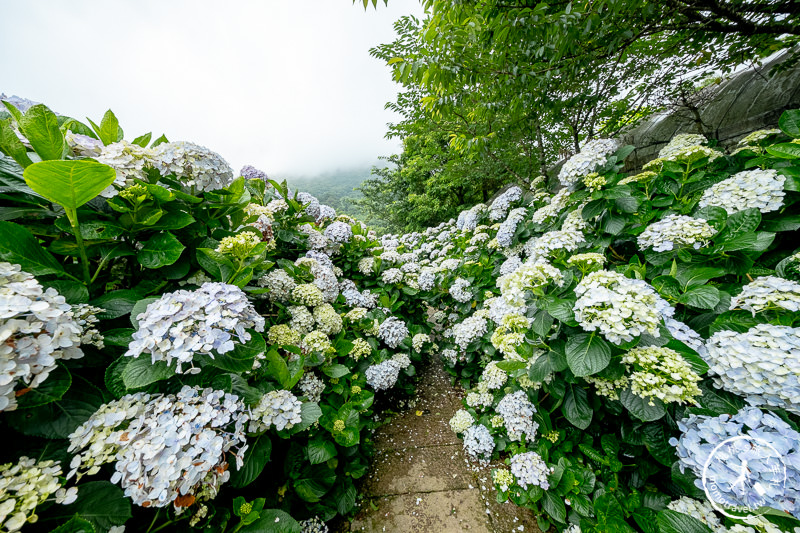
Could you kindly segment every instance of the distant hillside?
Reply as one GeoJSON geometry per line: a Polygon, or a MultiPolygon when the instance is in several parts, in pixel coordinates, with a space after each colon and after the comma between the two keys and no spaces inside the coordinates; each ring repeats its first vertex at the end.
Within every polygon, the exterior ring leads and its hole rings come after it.
{"type": "Polygon", "coordinates": [[[353,190],[370,176],[371,167],[362,167],[349,169],[341,169],[314,176],[304,176],[276,175],[275,179],[281,181],[285,179],[291,188],[307,192],[317,197],[320,203],[336,208],[337,213],[344,213],[357,218],[362,218],[359,207],[353,205],[352,200],[363,197],[361,192],[353,190]]]}

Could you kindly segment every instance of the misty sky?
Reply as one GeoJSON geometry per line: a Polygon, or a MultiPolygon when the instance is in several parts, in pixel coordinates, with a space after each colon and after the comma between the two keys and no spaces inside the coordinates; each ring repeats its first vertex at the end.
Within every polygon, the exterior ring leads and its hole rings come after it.
{"type": "Polygon", "coordinates": [[[388,67],[368,54],[369,47],[394,40],[393,21],[405,14],[423,15],[417,0],[394,0],[376,10],[348,0],[131,0],[126,2],[102,0],[0,0],[0,91],[42,102],[58,112],[84,121],[87,116],[98,122],[108,107],[115,112],[128,140],[148,131],[176,140],[194,141],[222,154],[237,172],[246,163],[274,174],[313,174],[341,167],[369,165],[379,156],[398,152],[399,142],[385,140],[386,124],[397,118],[383,107],[397,92],[388,67]]]}

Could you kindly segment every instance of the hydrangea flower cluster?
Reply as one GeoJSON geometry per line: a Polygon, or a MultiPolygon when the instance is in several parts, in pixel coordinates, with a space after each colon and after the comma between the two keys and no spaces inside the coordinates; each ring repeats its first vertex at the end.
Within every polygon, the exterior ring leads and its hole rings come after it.
{"type": "Polygon", "coordinates": [[[420,333],[412,336],[412,347],[415,352],[421,353],[423,348],[425,344],[431,342],[430,336],[424,333],[420,333]]]}
{"type": "Polygon", "coordinates": [[[21,382],[28,388],[37,388],[56,367],[58,359],[75,359],[83,357],[83,353],[79,347],[83,340],[85,324],[77,323],[74,310],[54,288],[44,289],[32,275],[21,270],[19,265],[0,262],[0,344],[0,411],[17,409],[15,389],[21,382]]]}
{"type": "Polygon", "coordinates": [[[574,288],[578,298],[574,306],[575,318],[586,331],[600,331],[611,343],[618,344],[629,341],[645,332],[659,338],[659,326],[664,316],[670,316],[675,312],[656,292],[646,281],[626,278],[621,274],[612,271],[600,270],[589,274],[574,288]]]}
{"type": "Polygon", "coordinates": [[[577,182],[587,175],[596,170],[597,167],[605,164],[609,155],[613,153],[617,147],[616,141],[609,139],[598,139],[587,142],[582,148],[580,152],[566,161],[559,172],[558,178],[561,184],[568,187],[577,182]]]}
{"type": "Polygon", "coordinates": [[[315,517],[305,520],[299,522],[300,528],[301,533],[329,533],[329,529],[327,525],[320,518],[315,516],[315,517]]]}
{"type": "Polygon", "coordinates": [[[529,442],[533,440],[539,425],[533,419],[533,414],[537,411],[529,400],[527,394],[523,391],[517,391],[502,398],[498,404],[497,409],[498,414],[503,417],[503,421],[510,440],[519,442],[524,434],[529,442]]]}
{"type": "Polygon", "coordinates": [[[331,304],[326,303],[314,308],[313,315],[317,325],[317,329],[328,335],[335,335],[342,331],[343,325],[343,321],[331,304]]]}
{"type": "Polygon", "coordinates": [[[352,229],[350,225],[344,222],[338,221],[334,221],[324,230],[324,236],[333,242],[341,244],[347,243],[352,239],[353,235],[352,229]]]}
{"type": "Polygon", "coordinates": [[[752,208],[758,208],[762,213],[766,213],[778,210],[783,205],[785,177],[773,169],[756,169],[739,172],[705,190],[698,204],[700,207],[715,206],[723,208],[730,214],[752,208]]]}
{"type": "Polygon", "coordinates": [[[292,291],[297,285],[295,281],[287,272],[282,269],[273,269],[258,279],[258,285],[269,289],[267,296],[271,301],[286,302],[290,299],[292,291]]]}
{"type": "Polygon", "coordinates": [[[772,128],[774,129],[758,130],[753,132],[740,139],[738,143],[739,146],[757,146],[759,142],[773,135],[777,135],[782,133],[780,129],[776,129],[772,128]]]}
{"type": "Polygon", "coordinates": [[[487,389],[493,390],[501,388],[507,382],[507,373],[498,367],[496,361],[491,361],[486,366],[481,376],[481,380],[487,389]]]}
{"type": "Polygon", "coordinates": [[[627,376],[623,376],[618,379],[614,380],[590,376],[583,377],[589,383],[595,386],[595,391],[597,395],[607,397],[613,400],[619,400],[619,391],[627,387],[629,383],[627,376]]]}
{"type": "Polygon", "coordinates": [[[391,348],[395,348],[401,344],[409,335],[409,331],[405,323],[397,317],[387,317],[380,325],[378,333],[378,337],[388,346],[391,348]]]}
{"type": "Polygon", "coordinates": [[[252,328],[262,333],[266,320],[257,313],[244,292],[236,286],[216,282],[204,284],[195,291],[180,290],[172,293],[166,293],[158,300],[149,304],[144,312],[138,315],[139,329],[132,335],[133,339],[124,355],[131,357],[137,357],[143,354],[150,354],[152,362],[164,361],[169,365],[176,359],[176,373],[182,373],[181,365],[188,362],[191,366],[195,354],[205,354],[212,357],[216,354],[224,354],[234,349],[235,339],[242,343],[249,341],[251,336],[245,329],[252,328]]]}
{"type": "Polygon", "coordinates": [[[800,328],[767,324],[758,324],[744,333],[724,330],[714,334],[706,343],[708,353],[706,358],[716,386],[742,396],[752,405],[772,405],[796,411],[800,410],[800,328]]]}
{"type": "Polygon", "coordinates": [[[252,409],[248,431],[252,433],[262,433],[273,426],[278,432],[287,429],[291,429],[294,425],[302,422],[301,413],[302,403],[289,390],[274,390],[263,395],[257,406],[252,409]]]}
{"type": "Polygon", "coordinates": [[[370,366],[365,372],[366,382],[376,390],[387,390],[393,387],[397,381],[401,369],[401,365],[397,360],[390,359],[378,364],[370,366]]]}
{"type": "Polygon", "coordinates": [[[403,272],[398,268],[391,268],[384,271],[381,275],[382,281],[386,284],[394,284],[399,283],[403,281],[403,272]]]}
{"type": "Polygon", "coordinates": [[[493,222],[501,219],[505,216],[511,204],[521,199],[522,195],[522,189],[517,186],[512,186],[496,198],[489,207],[489,217],[493,222]]]}
{"type": "Polygon", "coordinates": [[[665,317],[664,322],[667,329],[672,337],[677,340],[682,342],[695,351],[700,355],[705,358],[707,351],[704,339],[695,331],[685,324],[670,317],[665,317]]]}
{"type": "Polygon", "coordinates": [[[316,285],[307,283],[298,285],[292,290],[291,299],[301,305],[311,307],[315,307],[321,305],[324,301],[323,293],[316,285]]]}
{"type": "Polygon", "coordinates": [[[116,176],[114,182],[100,193],[101,197],[108,198],[116,196],[119,189],[135,184],[134,179],[146,179],[145,168],[149,163],[150,151],[137,145],[124,141],[112,143],[106,146],[101,146],[100,153],[94,157],[99,162],[115,168],[116,176]]]}
{"type": "Polygon", "coordinates": [[[367,356],[372,352],[372,348],[367,341],[361,338],[358,338],[353,341],[353,347],[350,352],[349,355],[353,360],[357,361],[363,357],[367,356]]]}
{"type": "Polygon", "coordinates": [[[523,207],[512,209],[504,221],[500,225],[497,232],[496,238],[499,245],[506,248],[512,246],[513,242],[513,237],[516,231],[518,225],[525,217],[527,213],[527,209],[523,207]]]}
{"type": "Polygon", "coordinates": [[[461,303],[469,302],[472,298],[472,292],[469,290],[471,285],[469,281],[460,277],[457,277],[451,286],[449,292],[452,297],[457,301],[461,303]]]}
{"type": "Polygon", "coordinates": [[[550,198],[549,202],[535,211],[531,217],[532,222],[541,224],[553,217],[559,216],[572,202],[570,201],[571,191],[567,188],[563,188],[550,198]]]}
{"type": "Polygon", "coordinates": [[[697,477],[694,484],[702,488],[702,475],[706,469],[706,479],[713,479],[716,485],[715,501],[728,505],[749,507],[765,505],[800,517],[800,464],[797,459],[800,455],[800,434],[776,415],[748,406],[732,416],[725,414],[716,417],[692,415],[678,422],[678,427],[682,433],[679,439],[671,438],[670,445],[675,446],[681,472],[689,468],[697,477]],[[736,436],[747,436],[751,439],[736,439],[726,443],[726,460],[709,461],[709,456],[720,443],[736,436]],[[785,465],[785,483],[773,483],[773,473],[770,465],[775,463],[785,465]],[[747,484],[736,483],[744,467],[749,471],[747,484]],[[754,454],[752,439],[762,443],[754,454]]]}
{"type": "Polygon", "coordinates": [[[267,339],[270,344],[282,346],[299,346],[301,339],[300,333],[285,324],[280,324],[271,326],[267,333],[267,339]]]}
{"type": "Polygon", "coordinates": [[[467,411],[460,408],[450,420],[449,423],[451,430],[455,433],[464,433],[469,427],[473,425],[475,421],[472,415],[467,411]]]}
{"type": "Polygon", "coordinates": [[[661,149],[658,154],[658,158],[663,159],[668,159],[679,153],[687,148],[704,145],[707,141],[705,136],[698,134],[678,134],[673,137],[668,144],[661,149]]]}
{"type": "Polygon", "coordinates": [[[632,366],[634,370],[629,377],[632,393],[642,398],[649,400],[650,405],[654,405],[652,398],[656,398],[666,403],[696,403],[695,398],[702,394],[697,384],[701,378],[678,352],[669,348],[652,346],[650,347],[636,347],[626,353],[622,358],[622,363],[632,366]]]}
{"type": "Polygon", "coordinates": [[[463,447],[469,457],[480,462],[488,462],[494,450],[495,444],[494,440],[488,428],[481,424],[475,424],[466,429],[463,434],[463,447]]]}
{"type": "Polygon", "coordinates": [[[182,184],[187,191],[199,191],[206,192],[224,188],[231,184],[234,178],[232,169],[220,155],[202,146],[188,142],[178,141],[180,142],[163,143],[154,148],[149,163],[163,176],[174,175],[181,180],[182,184]]]}
{"type": "Polygon", "coordinates": [[[535,260],[548,258],[554,255],[553,252],[560,250],[571,252],[577,249],[581,244],[585,243],[585,238],[582,232],[578,231],[573,231],[558,230],[545,233],[539,237],[531,240],[526,243],[524,248],[526,253],[530,259],[535,260]]]}
{"type": "Polygon", "coordinates": [[[315,352],[327,353],[332,347],[328,335],[323,332],[318,330],[314,330],[306,335],[303,339],[301,346],[304,350],[315,352]]]}
{"type": "Polygon", "coordinates": [[[683,495],[682,497],[669,503],[667,507],[672,510],[693,517],[709,527],[712,531],[723,533],[728,530],[722,524],[718,516],[716,515],[712,506],[709,502],[697,500],[683,495]]]}
{"type": "Polygon", "coordinates": [[[453,326],[452,332],[453,341],[464,351],[470,343],[486,334],[488,330],[488,325],[486,319],[480,316],[472,315],[460,323],[453,326]]]}
{"type": "Polygon", "coordinates": [[[509,470],[505,469],[496,469],[492,471],[492,479],[495,485],[497,485],[500,491],[504,492],[508,491],[510,486],[514,485],[514,476],[509,470]]]}
{"type": "Polygon", "coordinates": [[[794,312],[800,311],[800,283],[775,276],[762,276],[744,286],[739,294],[731,299],[730,310],[740,308],[751,312],[754,317],[760,311],[774,309],[782,309],[794,312]]]}
{"type": "Polygon", "coordinates": [[[291,317],[288,325],[293,329],[304,335],[312,331],[315,326],[315,321],[313,315],[305,306],[300,305],[298,306],[291,306],[287,309],[291,317]]]}
{"type": "Polygon", "coordinates": [[[248,180],[253,179],[264,181],[266,183],[269,179],[266,173],[250,165],[245,165],[240,171],[239,175],[243,177],[248,180]]]}
{"type": "Polygon", "coordinates": [[[245,231],[236,235],[225,237],[221,240],[215,251],[219,253],[232,256],[240,260],[248,257],[253,249],[261,242],[261,237],[250,231],[245,231]]]}
{"type": "Polygon", "coordinates": [[[75,486],[68,489],[63,488],[59,479],[62,475],[62,469],[58,462],[50,460],[38,462],[34,459],[22,456],[16,464],[11,463],[0,465],[0,530],[7,532],[19,531],[26,522],[36,522],[35,508],[54,494],[56,502],[65,505],[73,502],[77,498],[78,490],[75,486]]]}
{"type": "Polygon", "coordinates": [[[548,467],[540,455],[535,452],[529,451],[512,456],[510,460],[510,469],[516,480],[518,485],[524,489],[528,489],[529,486],[538,486],[544,490],[549,490],[549,485],[548,476],[553,473],[553,469],[548,467]]]}
{"type": "Polygon", "coordinates": [[[187,505],[184,501],[188,496],[191,501],[215,498],[220,486],[230,478],[225,455],[235,447],[239,447],[235,454],[239,468],[246,448],[244,428],[249,419],[247,411],[237,396],[220,391],[184,386],[177,395],[128,395],[104,405],[70,435],[70,452],[75,453],[68,478],[85,471],[90,475],[97,473],[101,464],[113,462],[116,471],[110,482],[120,484],[126,496],[142,507],[162,507],[174,504],[177,512],[187,505]]]}
{"type": "Polygon", "coordinates": [[[704,220],[682,215],[672,214],[665,217],[659,221],[649,225],[638,237],[639,248],[652,248],[655,252],[672,251],[676,246],[690,246],[695,249],[707,246],[710,239],[718,232],[704,220]]]}
{"type": "Polygon", "coordinates": [[[306,396],[310,402],[317,403],[321,400],[321,396],[325,388],[325,383],[312,372],[305,372],[298,383],[298,387],[304,396],[306,396]]]}
{"type": "Polygon", "coordinates": [[[564,284],[562,272],[544,260],[524,262],[515,272],[498,277],[496,283],[505,301],[514,306],[521,306],[526,304],[525,294],[527,290],[538,291],[552,283],[560,287],[564,284]]]}

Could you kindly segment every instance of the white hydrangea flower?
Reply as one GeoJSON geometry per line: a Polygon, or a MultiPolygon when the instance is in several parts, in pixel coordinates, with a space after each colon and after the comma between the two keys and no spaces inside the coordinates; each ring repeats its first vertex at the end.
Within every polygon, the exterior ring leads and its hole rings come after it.
{"type": "Polygon", "coordinates": [[[104,405],[69,436],[70,444],[69,451],[75,453],[68,476],[98,473],[102,464],[114,463],[115,474],[109,480],[120,485],[135,504],[145,507],[163,507],[173,504],[179,513],[187,504],[182,501],[189,496],[192,502],[212,499],[230,476],[226,455],[233,452],[240,469],[243,463],[243,454],[247,447],[244,428],[249,419],[247,409],[237,396],[220,391],[184,386],[178,394],[152,396],[140,393],[126,396],[104,405]]]}
{"type": "Polygon", "coordinates": [[[488,462],[494,450],[495,444],[494,439],[487,428],[481,424],[475,424],[465,430],[463,436],[463,447],[467,454],[472,459],[482,462],[488,462]]]}
{"type": "Polygon", "coordinates": [[[504,221],[500,225],[497,232],[496,238],[499,245],[505,247],[510,247],[513,243],[513,237],[516,231],[518,225],[525,217],[527,213],[527,209],[523,207],[512,209],[504,221]]]}
{"type": "Polygon", "coordinates": [[[471,286],[469,281],[460,277],[457,277],[451,286],[449,292],[452,297],[457,301],[461,303],[469,302],[472,298],[472,292],[469,290],[471,286]]]}
{"type": "Polygon", "coordinates": [[[315,326],[315,320],[311,312],[306,307],[301,305],[302,306],[289,306],[288,311],[291,317],[289,324],[291,328],[304,335],[312,331],[315,326]]]}
{"type": "Polygon", "coordinates": [[[513,315],[520,315],[524,313],[525,309],[524,305],[515,306],[509,303],[503,296],[487,299],[484,303],[484,309],[488,311],[488,317],[494,322],[499,325],[502,324],[506,316],[513,315]]]}
{"type": "Polygon", "coordinates": [[[343,320],[336,311],[330,304],[326,303],[314,308],[313,315],[317,325],[317,329],[328,335],[336,335],[342,330],[343,324],[343,320]]]}
{"type": "Polygon", "coordinates": [[[422,351],[424,344],[431,342],[430,336],[424,333],[420,333],[412,336],[412,347],[415,352],[420,353],[422,351]]]}
{"type": "Polygon", "coordinates": [[[441,355],[444,360],[448,362],[451,366],[455,366],[457,363],[463,359],[455,349],[447,348],[442,351],[441,355]]]}
{"type": "Polygon", "coordinates": [[[753,132],[742,138],[737,144],[740,146],[757,146],[759,142],[773,135],[777,135],[782,133],[780,129],[774,129],[758,130],[753,132]]]}
{"type": "Polygon", "coordinates": [[[510,469],[520,487],[526,489],[530,486],[538,486],[544,490],[549,490],[549,485],[548,476],[553,473],[553,469],[548,467],[539,454],[535,452],[530,451],[524,453],[513,455],[510,461],[510,469]]]}
{"type": "Polygon", "coordinates": [[[234,178],[233,171],[226,161],[218,154],[202,146],[188,142],[179,141],[160,144],[152,150],[149,164],[163,176],[175,175],[181,183],[185,190],[192,192],[206,192],[224,188],[231,184],[234,178]]]}
{"type": "Polygon", "coordinates": [[[411,361],[409,356],[405,353],[400,352],[392,356],[392,360],[399,364],[401,371],[407,368],[411,365],[411,361]]]}
{"type": "Polygon", "coordinates": [[[578,298],[574,306],[575,318],[585,331],[600,331],[611,343],[618,344],[630,341],[645,332],[656,337],[660,336],[659,327],[663,317],[671,317],[674,313],[674,309],[658,295],[654,289],[644,281],[626,278],[621,274],[611,271],[601,270],[588,274],[574,290],[578,298]]]}
{"type": "Polygon", "coordinates": [[[449,423],[451,430],[455,433],[462,433],[474,424],[474,418],[470,413],[463,409],[459,409],[450,420],[449,423]]]}
{"type": "Polygon", "coordinates": [[[298,387],[304,396],[306,396],[310,402],[319,403],[323,392],[325,388],[325,383],[312,372],[307,371],[303,375],[301,379],[298,383],[298,387]]]}
{"type": "Polygon", "coordinates": [[[65,141],[69,147],[72,154],[78,156],[97,158],[102,153],[104,146],[103,141],[86,135],[78,134],[68,129],[64,134],[65,141]]]}
{"type": "Polygon", "coordinates": [[[405,323],[396,317],[389,317],[380,324],[378,336],[385,344],[391,348],[397,348],[409,335],[409,331],[405,323]]]}
{"type": "Polygon", "coordinates": [[[491,361],[486,366],[480,378],[488,389],[493,390],[501,388],[507,380],[507,373],[498,367],[496,361],[491,361]]]}
{"type": "Polygon", "coordinates": [[[593,253],[574,254],[568,259],[567,264],[571,266],[576,266],[591,267],[598,266],[602,268],[606,264],[606,259],[604,255],[599,253],[593,253]]]}
{"type": "Polygon", "coordinates": [[[698,134],[678,134],[673,137],[668,144],[659,151],[658,158],[665,159],[669,158],[689,147],[701,146],[707,143],[707,140],[705,136],[698,134]]]}
{"type": "Polygon", "coordinates": [[[99,195],[108,199],[115,196],[119,193],[117,187],[122,188],[133,185],[135,179],[146,180],[145,168],[150,161],[151,151],[123,140],[119,142],[112,143],[101,148],[99,155],[93,157],[99,162],[112,167],[116,172],[116,177],[112,185],[103,190],[99,195]]]}
{"type": "Polygon", "coordinates": [[[595,391],[597,395],[607,397],[613,400],[619,400],[619,391],[624,389],[629,385],[629,381],[627,377],[623,376],[618,379],[614,380],[590,376],[585,376],[584,379],[586,382],[595,386],[595,391]]]}
{"type": "Polygon", "coordinates": [[[754,317],[756,313],[766,310],[779,308],[794,312],[800,311],[800,283],[775,276],[762,276],[744,286],[739,294],[731,299],[730,310],[740,308],[751,312],[754,317]]]}
{"type": "Polygon", "coordinates": [[[301,346],[303,350],[313,352],[319,352],[326,353],[332,348],[328,335],[323,332],[318,330],[314,330],[307,334],[303,339],[301,346]]]}
{"type": "Polygon", "coordinates": [[[349,242],[352,239],[353,235],[352,229],[350,225],[344,222],[334,221],[324,230],[324,236],[334,242],[342,244],[349,242]]]}
{"type": "Polygon", "coordinates": [[[20,266],[0,261],[0,411],[10,411],[17,408],[15,388],[22,383],[28,388],[36,388],[55,370],[59,359],[75,359],[83,357],[83,352],[79,347],[87,334],[94,340],[91,330],[92,322],[79,323],[81,311],[75,311],[54,288],[45,290],[32,275],[21,270],[20,266]]]}
{"type": "Polygon", "coordinates": [[[632,366],[634,371],[628,376],[632,393],[642,398],[649,400],[650,405],[654,405],[653,398],[657,398],[665,403],[696,404],[696,400],[702,393],[697,384],[701,378],[678,352],[669,348],[649,346],[651,347],[635,347],[622,356],[622,363],[632,366]]]}
{"type": "Polygon", "coordinates": [[[302,305],[310,307],[315,307],[321,305],[324,301],[324,297],[322,292],[315,284],[298,284],[292,291],[291,295],[291,299],[302,305]]]}
{"type": "Polygon", "coordinates": [[[525,245],[524,249],[529,258],[533,260],[544,259],[552,257],[554,252],[558,250],[563,250],[568,252],[572,252],[586,242],[584,234],[579,231],[571,231],[558,230],[545,233],[539,237],[529,240],[525,245]]]}
{"type": "Polygon", "coordinates": [[[665,217],[659,221],[649,225],[638,237],[639,248],[651,248],[657,252],[674,250],[676,246],[690,246],[695,249],[707,246],[711,238],[718,232],[704,220],[682,215],[672,214],[665,217]]]}
{"type": "Polygon", "coordinates": [[[291,429],[294,425],[302,422],[301,413],[302,402],[297,399],[289,390],[275,390],[267,393],[263,396],[256,407],[252,408],[248,430],[251,433],[262,433],[274,426],[277,431],[281,431],[285,429],[291,429]]]}
{"type": "Polygon", "coordinates": [[[673,338],[682,342],[694,350],[700,355],[705,358],[707,352],[704,339],[695,331],[685,324],[669,317],[665,317],[664,323],[673,338]]]}
{"type": "Polygon", "coordinates": [[[585,143],[580,152],[566,161],[560,170],[558,177],[561,184],[567,188],[606,163],[608,158],[617,148],[617,142],[611,139],[596,139],[585,143]]]}
{"type": "Polygon", "coordinates": [[[234,349],[235,339],[244,344],[252,337],[245,329],[252,328],[262,333],[266,320],[257,313],[244,292],[236,286],[216,282],[204,284],[195,291],[180,290],[162,295],[160,299],[149,304],[144,312],[138,315],[139,329],[132,335],[133,339],[124,355],[131,357],[137,357],[143,354],[150,354],[152,362],[164,361],[169,365],[176,359],[176,373],[182,373],[181,365],[188,362],[191,366],[195,354],[205,354],[211,356],[226,353],[234,349]]]}
{"type": "Polygon", "coordinates": [[[393,387],[397,381],[401,367],[400,362],[390,359],[381,363],[368,367],[365,373],[366,382],[377,391],[383,390],[387,390],[393,387]]]}
{"type": "Polygon", "coordinates": [[[470,343],[486,334],[488,330],[487,319],[476,315],[472,315],[460,323],[453,326],[451,334],[456,345],[465,351],[470,343]]]}
{"type": "Polygon", "coordinates": [[[399,283],[403,281],[403,272],[398,268],[391,268],[384,271],[381,275],[382,281],[386,284],[394,284],[399,283]]]}
{"type": "Polygon", "coordinates": [[[533,414],[537,411],[529,400],[527,394],[523,391],[517,391],[502,398],[498,404],[497,409],[497,413],[503,418],[503,422],[510,440],[519,442],[524,434],[527,441],[532,442],[535,437],[538,425],[533,419],[533,414]]]}
{"type": "Polygon", "coordinates": [[[526,302],[525,293],[529,290],[537,292],[552,283],[560,287],[564,284],[562,272],[543,259],[535,261],[529,261],[521,265],[514,272],[498,277],[496,283],[504,299],[512,306],[523,306],[526,302]]]}
{"type": "Polygon", "coordinates": [[[258,282],[259,286],[265,287],[269,289],[267,296],[270,300],[285,303],[290,299],[292,291],[297,285],[296,281],[283,269],[273,269],[259,279],[258,282]]]}
{"type": "Polygon", "coordinates": [[[494,200],[489,208],[489,217],[493,222],[501,219],[505,216],[508,209],[512,203],[522,199],[522,189],[517,186],[512,186],[500,195],[494,200]]]}
{"type": "Polygon", "coordinates": [[[692,517],[707,525],[710,529],[716,533],[725,533],[728,531],[722,524],[718,516],[716,515],[712,506],[709,502],[694,499],[687,496],[682,496],[679,500],[674,500],[668,504],[668,508],[672,510],[692,517]]]}
{"type": "Polygon", "coordinates": [[[531,217],[532,222],[541,224],[544,223],[550,219],[558,216],[568,207],[573,203],[570,200],[571,191],[567,188],[562,188],[551,198],[547,204],[535,211],[531,217]]]}
{"type": "Polygon", "coordinates": [[[742,396],[752,405],[770,405],[800,412],[800,328],[767,324],[758,324],[744,333],[729,331],[721,331],[714,334],[706,343],[708,352],[707,361],[716,386],[742,396]]]}
{"type": "Polygon", "coordinates": [[[59,478],[63,475],[60,463],[52,460],[39,461],[22,455],[16,464],[11,463],[0,465],[0,530],[4,532],[11,532],[18,531],[26,522],[36,522],[35,508],[55,494],[56,502],[62,504],[68,504],[74,502],[77,497],[78,490],[75,486],[65,490],[59,478]]]}
{"type": "Polygon", "coordinates": [[[752,208],[758,208],[762,213],[766,213],[778,210],[783,205],[785,177],[773,169],[753,169],[739,172],[707,189],[703,194],[699,202],[699,207],[716,206],[724,209],[730,214],[752,208]]]}

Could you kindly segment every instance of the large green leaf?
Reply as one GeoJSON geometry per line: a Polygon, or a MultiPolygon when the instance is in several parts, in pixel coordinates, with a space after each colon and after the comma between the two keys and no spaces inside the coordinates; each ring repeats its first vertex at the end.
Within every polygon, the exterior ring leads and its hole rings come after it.
{"type": "Polygon", "coordinates": [[[781,116],[778,124],[780,129],[789,136],[796,138],[800,137],[800,109],[786,110],[781,116]]]}
{"type": "Polygon", "coordinates": [[[581,377],[591,375],[601,371],[609,364],[611,357],[611,350],[609,344],[595,333],[583,333],[571,337],[567,340],[566,349],[566,356],[569,367],[575,375],[581,377]]]}
{"type": "Polygon", "coordinates": [[[588,404],[586,391],[578,386],[568,385],[564,398],[563,412],[568,421],[580,429],[586,429],[591,422],[593,415],[593,410],[588,404]]]}
{"type": "Polygon", "coordinates": [[[239,533],[301,533],[301,528],[298,522],[287,513],[281,510],[275,509],[265,509],[260,512],[259,518],[255,521],[239,529],[239,533]]]}
{"type": "Polygon", "coordinates": [[[645,422],[654,421],[660,419],[667,413],[664,405],[658,398],[646,399],[642,398],[632,393],[629,387],[619,393],[621,403],[636,417],[645,422]],[[649,405],[651,401],[654,405],[649,405]]]}
{"type": "Polygon", "coordinates": [[[63,269],[56,259],[39,244],[34,236],[25,228],[12,222],[0,221],[0,260],[14,264],[19,264],[23,270],[34,275],[40,275],[62,273],[63,269]]]}
{"type": "Polygon", "coordinates": [[[720,301],[720,292],[716,287],[708,286],[699,286],[691,289],[680,296],[679,301],[684,304],[701,309],[714,309],[720,301]]]}
{"type": "Polygon", "coordinates": [[[132,517],[130,500],[124,496],[124,491],[117,486],[107,481],[92,481],[78,486],[78,499],[70,505],[52,507],[56,518],[72,516],[76,514],[92,523],[98,531],[106,531],[111,527],[123,524],[132,517]]]}
{"type": "Polygon", "coordinates": [[[108,320],[120,317],[131,312],[137,302],[141,300],[141,296],[138,292],[128,289],[119,289],[121,290],[112,291],[102,295],[93,301],[92,305],[105,309],[103,313],[98,314],[97,317],[104,320],[108,320]]]}
{"type": "Polygon", "coordinates": [[[233,487],[240,488],[248,485],[254,481],[259,476],[270,459],[272,448],[272,442],[266,434],[262,434],[251,441],[249,447],[245,453],[242,467],[239,469],[232,469],[230,482],[233,487]]]}
{"type": "Polygon", "coordinates": [[[122,140],[124,136],[124,132],[120,126],[118,120],[112,111],[109,108],[104,115],[99,126],[87,117],[87,119],[105,146],[122,140]]]}
{"type": "Polygon", "coordinates": [[[50,532],[51,533],[94,533],[95,531],[92,523],[76,515],[68,521],[50,532]]]}
{"type": "Polygon", "coordinates": [[[294,480],[293,486],[298,496],[304,501],[313,503],[320,501],[325,494],[331,489],[337,477],[336,471],[323,464],[317,465],[306,465],[302,470],[298,478],[294,480]]]}
{"type": "Polygon", "coordinates": [[[767,152],[772,155],[784,159],[796,159],[800,158],[800,145],[792,143],[779,143],[766,148],[767,152]]]}
{"type": "Polygon", "coordinates": [[[141,388],[155,382],[168,379],[175,375],[175,364],[168,366],[165,361],[156,361],[154,364],[146,353],[138,357],[134,358],[126,364],[122,372],[122,377],[125,387],[129,389],[141,388]]]}
{"type": "Polygon", "coordinates": [[[36,104],[28,109],[18,122],[20,130],[27,139],[37,154],[44,160],[58,160],[64,157],[67,148],[64,137],[59,126],[57,116],[43,104],[36,104]]]}
{"type": "Polygon", "coordinates": [[[23,173],[26,182],[33,190],[45,198],[68,209],[75,210],[96,196],[114,182],[117,173],[112,167],[94,161],[84,160],[70,160],[68,161],[44,161],[28,166],[23,173]]]}
{"type": "Polygon", "coordinates": [[[205,355],[202,359],[203,363],[231,372],[238,373],[252,370],[254,360],[256,356],[265,352],[266,344],[262,336],[258,333],[250,330],[251,338],[245,343],[235,342],[233,350],[222,354],[215,354],[213,358],[205,355]]]}
{"type": "Polygon", "coordinates": [[[0,150],[13,159],[23,168],[33,164],[27,153],[27,149],[17,136],[8,122],[0,119],[0,150]]]}
{"type": "Polygon", "coordinates": [[[752,208],[737,212],[729,216],[726,222],[725,227],[715,238],[715,242],[723,242],[730,239],[735,236],[745,233],[754,232],[758,227],[762,218],[760,211],[756,208],[752,208]]]}
{"type": "Polygon", "coordinates": [[[325,462],[337,455],[337,450],[334,443],[323,436],[317,436],[308,443],[308,456],[310,464],[320,464],[325,462]]]}
{"type": "Polygon", "coordinates": [[[147,268],[154,269],[173,264],[179,259],[185,247],[176,237],[169,232],[164,232],[153,236],[145,243],[142,248],[137,254],[137,258],[140,264],[147,268]]]}
{"type": "Polygon", "coordinates": [[[696,518],[683,513],[667,509],[658,513],[658,525],[661,533],[712,533],[712,530],[705,524],[696,518]]]}
{"type": "Polygon", "coordinates": [[[301,422],[295,425],[292,429],[295,432],[299,432],[305,430],[318,420],[322,415],[322,411],[317,403],[305,402],[301,406],[301,422]]]}
{"type": "Polygon", "coordinates": [[[37,387],[30,390],[18,398],[18,409],[24,409],[36,407],[61,399],[70,387],[72,382],[72,378],[68,370],[63,364],[59,364],[54,370],[50,372],[46,380],[37,387]]]}

